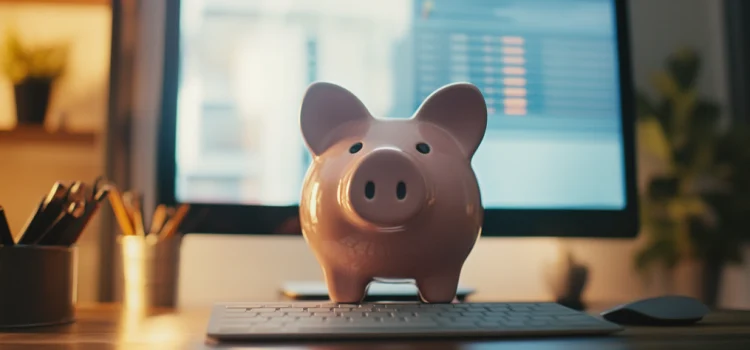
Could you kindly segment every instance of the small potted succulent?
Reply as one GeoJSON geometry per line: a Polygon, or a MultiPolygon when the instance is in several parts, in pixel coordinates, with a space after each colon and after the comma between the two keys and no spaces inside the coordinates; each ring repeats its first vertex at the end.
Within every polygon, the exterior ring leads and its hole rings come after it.
{"type": "Polygon", "coordinates": [[[1,60],[3,71],[13,84],[17,118],[18,125],[43,125],[46,117],[49,104],[51,91],[55,82],[62,76],[65,70],[67,58],[67,47],[63,45],[51,45],[32,47],[25,47],[14,30],[9,30],[5,42],[4,48],[1,52],[4,56],[1,60]]]}

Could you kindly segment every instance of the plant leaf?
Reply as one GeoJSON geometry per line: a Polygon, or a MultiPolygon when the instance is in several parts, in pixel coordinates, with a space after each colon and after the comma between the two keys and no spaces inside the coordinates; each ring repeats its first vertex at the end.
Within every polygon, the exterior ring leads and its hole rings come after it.
{"type": "Polygon", "coordinates": [[[701,60],[694,50],[686,48],[677,52],[669,57],[667,63],[667,68],[669,73],[674,79],[678,90],[683,91],[687,91],[693,89],[696,83],[701,66],[701,60]]]}
{"type": "Polygon", "coordinates": [[[653,77],[653,85],[662,96],[667,99],[671,100],[675,98],[678,93],[679,93],[680,89],[675,79],[666,72],[657,72],[653,77]]]}
{"type": "Polygon", "coordinates": [[[649,187],[647,191],[650,199],[657,200],[664,200],[673,198],[678,195],[679,187],[679,179],[672,177],[654,177],[649,183],[649,187]]]}
{"type": "Polygon", "coordinates": [[[659,112],[648,96],[643,93],[639,92],[636,95],[637,117],[640,119],[646,119],[654,117],[658,117],[659,112]]]}
{"type": "Polygon", "coordinates": [[[637,129],[638,141],[641,151],[647,152],[671,167],[672,159],[672,152],[670,144],[666,137],[662,126],[656,118],[651,116],[647,116],[637,123],[637,129]]]}

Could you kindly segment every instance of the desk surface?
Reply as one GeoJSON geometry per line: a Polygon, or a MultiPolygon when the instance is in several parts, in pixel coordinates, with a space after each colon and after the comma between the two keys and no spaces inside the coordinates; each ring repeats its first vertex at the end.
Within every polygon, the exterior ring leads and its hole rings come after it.
{"type": "Polygon", "coordinates": [[[563,350],[604,349],[750,349],[750,311],[723,311],[712,314],[696,326],[676,328],[629,328],[613,336],[581,338],[575,337],[499,340],[448,340],[432,341],[332,342],[275,344],[271,343],[219,345],[208,343],[204,335],[210,312],[209,308],[175,310],[123,311],[118,305],[103,305],[79,306],[77,322],[63,326],[0,332],[0,349],[116,349],[143,348],[166,349],[212,349],[221,348],[244,349],[267,349],[271,348],[328,350],[349,349],[379,350],[383,349],[416,350],[449,349],[453,350],[548,349],[563,350]]]}

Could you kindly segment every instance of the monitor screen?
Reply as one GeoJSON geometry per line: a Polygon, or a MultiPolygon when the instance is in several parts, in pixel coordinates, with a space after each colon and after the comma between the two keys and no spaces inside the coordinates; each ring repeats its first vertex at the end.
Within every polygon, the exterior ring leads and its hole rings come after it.
{"type": "Polygon", "coordinates": [[[376,118],[409,118],[428,94],[450,82],[470,82],[480,87],[488,106],[488,130],[473,160],[485,208],[547,210],[621,210],[627,205],[616,6],[614,0],[390,0],[368,1],[332,0],[182,0],[179,7],[179,45],[177,81],[174,195],[179,202],[271,206],[297,206],[303,180],[311,158],[300,133],[299,108],[305,89],[314,81],[329,81],[345,87],[360,97],[376,118]]]}

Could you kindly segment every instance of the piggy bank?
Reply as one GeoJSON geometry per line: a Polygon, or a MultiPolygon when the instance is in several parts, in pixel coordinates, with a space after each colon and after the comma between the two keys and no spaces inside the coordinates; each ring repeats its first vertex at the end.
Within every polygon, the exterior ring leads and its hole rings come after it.
{"type": "Polygon", "coordinates": [[[362,101],[344,87],[320,81],[309,86],[302,101],[300,119],[302,135],[313,159],[304,179],[299,210],[302,234],[322,268],[331,301],[341,303],[357,303],[363,300],[370,281],[382,279],[415,280],[421,301],[431,303],[451,302],[455,296],[462,267],[480,234],[483,220],[483,211],[477,179],[471,165],[471,159],[484,137],[487,123],[487,108],[481,92],[469,83],[458,83],[447,85],[433,92],[409,119],[381,119],[372,115],[362,101]]]}

